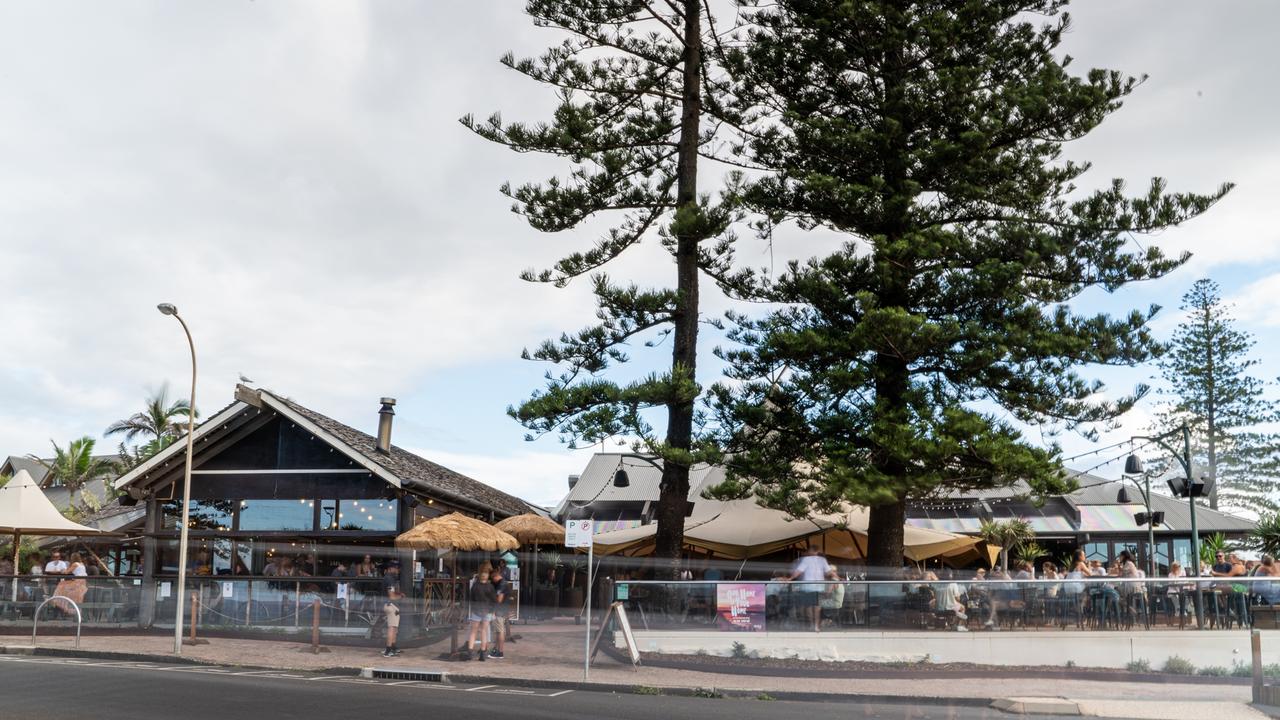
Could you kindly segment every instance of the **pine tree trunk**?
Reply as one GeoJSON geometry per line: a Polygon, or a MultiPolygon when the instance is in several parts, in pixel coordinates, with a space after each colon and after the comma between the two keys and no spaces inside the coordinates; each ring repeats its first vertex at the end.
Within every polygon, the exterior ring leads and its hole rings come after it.
{"type": "Polygon", "coordinates": [[[902,566],[904,542],[904,527],[906,520],[906,501],[900,500],[893,504],[874,506],[870,508],[868,529],[868,549],[867,563],[872,579],[886,579],[890,572],[902,566]]]}
{"type": "MultiPolygon", "coordinates": [[[[701,3],[697,0],[683,0],[685,54],[683,64],[682,114],[677,163],[677,208],[683,208],[697,203],[697,172],[699,124],[701,113],[701,3]]],[[[678,305],[674,324],[672,379],[686,378],[691,381],[695,378],[699,303],[697,253],[700,238],[689,234],[687,226],[680,226],[686,228],[677,238],[676,260],[678,305]]],[[[689,484],[689,466],[664,461],[659,500],[657,508],[656,555],[666,560],[664,575],[671,579],[678,579],[689,484]]],[[[686,450],[692,446],[694,398],[676,400],[668,404],[666,443],[671,449],[686,450]]]]}

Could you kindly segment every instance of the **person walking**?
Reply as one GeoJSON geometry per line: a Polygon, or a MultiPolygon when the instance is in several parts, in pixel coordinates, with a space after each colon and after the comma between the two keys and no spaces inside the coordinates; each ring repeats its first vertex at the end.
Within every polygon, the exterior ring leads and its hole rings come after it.
{"type": "Polygon", "coordinates": [[[470,607],[468,617],[470,628],[467,645],[462,654],[462,659],[469,660],[479,634],[480,645],[478,657],[479,661],[485,661],[488,651],[488,636],[493,615],[493,608],[496,599],[489,569],[482,568],[470,586],[469,593],[470,607]]]}
{"type": "Polygon", "coordinates": [[[505,644],[509,614],[510,584],[504,576],[506,571],[500,563],[490,574],[490,578],[495,594],[492,626],[495,647],[490,651],[489,657],[496,659],[504,658],[505,644]]]}
{"type": "Polygon", "coordinates": [[[799,588],[798,605],[808,617],[812,624],[814,632],[820,632],[821,612],[819,597],[830,565],[821,554],[819,546],[810,545],[805,553],[794,565],[789,579],[793,581],[798,580],[805,584],[799,588]]]}

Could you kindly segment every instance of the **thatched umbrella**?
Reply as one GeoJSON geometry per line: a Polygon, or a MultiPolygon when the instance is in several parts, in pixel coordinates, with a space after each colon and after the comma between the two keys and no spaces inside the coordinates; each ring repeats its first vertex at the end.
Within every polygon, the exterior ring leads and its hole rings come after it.
{"type": "Polygon", "coordinates": [[[482,521],[455,512],[450,514],[425,521],[397,537],[395,543],[397,548],[418,550],[443,549],[496,552],[516,549],[521,542],[511,535],[482,521]]]}
{"type": "MultiPolygon", "coordinates": [[[[448,549],[455,551],[483,551],[495,552],[516,549],[521,544],[515,537],[484,522],[455,512],[450,514],[425,521],[397,537],[394,544],[399,548],[417,550],[448,549]]],[[[451,640],[451,653],[457,653],[457,627],[455,623],[451,640]]],[[[456,552],[453,561],[453,579],[450,584],[451,593],[457,582],[456,552]]],[[[457,607],[458,603],[456,598],[452,601],[457,607]]]]}
{"type": "Polygon", "coordinates": [[[528,513],[507,518],[497,523],[495,527],[512,535],[523,543],[534,545],[534,559],[528,591],[532,604],[536,609],[537,595],[539,543],[562,545],[565,539],[565,531],[564,527],[550,519],[534,513],[528,513]]]}

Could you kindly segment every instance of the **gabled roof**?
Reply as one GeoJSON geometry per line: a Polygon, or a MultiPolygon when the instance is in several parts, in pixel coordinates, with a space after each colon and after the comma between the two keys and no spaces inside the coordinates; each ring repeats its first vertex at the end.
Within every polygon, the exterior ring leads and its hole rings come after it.
{"type": "MultiPolygon", "coordinates": [[[[356,463],[395,487],[437,496],[478,511],[491,510],[499,516],[518,515],[529,511],[533,507],[522,500],[393,445],[389,453],[378,452],[374,437],[269,391],[238,385],[236,392],[237,401],[215,414],[196,428],[194,436],[196,442],[220,426],[257,407],[273,410],[330,445],[356,463]]],[[[116,484],[120,489],[127,486],[186,452],[184,439],[180,439],[120,478],[116,484]]]]}

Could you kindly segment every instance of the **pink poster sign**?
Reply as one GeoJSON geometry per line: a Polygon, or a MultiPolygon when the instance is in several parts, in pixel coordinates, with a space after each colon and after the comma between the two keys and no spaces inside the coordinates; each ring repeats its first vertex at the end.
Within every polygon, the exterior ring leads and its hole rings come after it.
{"type": "Polygon", "coordinates": [[[717,606],[718,624],[722,629],[738,631],[765,631],[766,585],[762,583],[719,583],[717,587],[717,606]]]}

